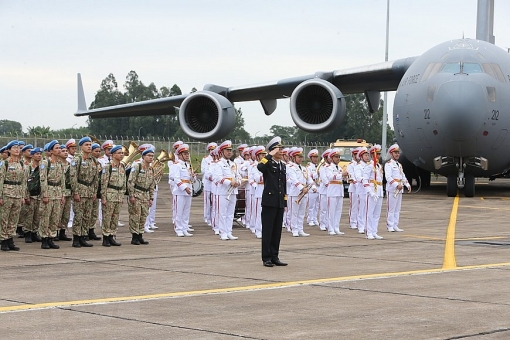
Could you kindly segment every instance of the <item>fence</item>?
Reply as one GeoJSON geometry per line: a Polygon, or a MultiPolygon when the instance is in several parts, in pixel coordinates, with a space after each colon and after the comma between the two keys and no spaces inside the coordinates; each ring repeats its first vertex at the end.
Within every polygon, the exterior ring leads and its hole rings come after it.
{"type": "MultiPolygon", "coordinates": [[[[102,142],[109,139],[118,144],[128,146],[129,142],[133,141],[139,145],[146,143],[154,145],[156,149],[156,157],[159,153],[161,149],[173,152],[173,144],[175,140],[164,137],[124,136],[114,136],[100,135],[95,137],[102,142]]],[[[69,139],[73,138],[77,141],[83,137],[83,135],[61,134],[50,134],[46,135],[30,135],[26,134],[11,136],[0,136],[0,146],[6,145],[10,141],[14,139],[22,140],[27,144],[31,144],[35,147],[42,147],[49,141],[56,139],[61,143],[66,143],[69,139]]],[[[182,141],[190,146],[190,156],[195,168],[199,169],[201,160],[207,153],[206,150],[207,142],[200,142],[193,140],[189,140],[183,139],[182,141]]],[[[322,143],[307,141],[298,141],[292,140],[290,141],[284,141],[284,145],[303,147],[305,158],[310,149],[318,149],[320,153],[329,147],[329,143],[322,143]]],[[[244,143],[251,145],[259,145],[266,146],[269,141],[272,137],[267,138],[263,137],[259,137],[246,140],[232,140],[234,146],[244,143]]]]}

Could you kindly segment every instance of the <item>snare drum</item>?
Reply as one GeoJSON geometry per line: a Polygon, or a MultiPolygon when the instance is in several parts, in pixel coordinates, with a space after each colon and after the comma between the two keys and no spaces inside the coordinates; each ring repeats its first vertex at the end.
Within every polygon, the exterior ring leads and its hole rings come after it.
{"type": "Polygon", "coordinates": [[[192,181],[192,197],[196,197],[200,195],[202,192],[204,187],[202,182],[200,179],[196,179],[193,183],[192,181]]]}

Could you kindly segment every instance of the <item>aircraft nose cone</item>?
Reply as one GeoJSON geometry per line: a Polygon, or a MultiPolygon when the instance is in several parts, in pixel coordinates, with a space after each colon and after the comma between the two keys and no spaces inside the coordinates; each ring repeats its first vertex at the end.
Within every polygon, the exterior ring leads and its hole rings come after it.
{"type": "Polygon", "coordinates": [[[479,84],[469,81],[450,81],[441,85],[438,89],[434,100],[440,112],[439,118],[442,129],[448,137],[456,141],[464,141],[473,138],[483,122],[486,101],[485,94],[482,88],[479,84]]]}

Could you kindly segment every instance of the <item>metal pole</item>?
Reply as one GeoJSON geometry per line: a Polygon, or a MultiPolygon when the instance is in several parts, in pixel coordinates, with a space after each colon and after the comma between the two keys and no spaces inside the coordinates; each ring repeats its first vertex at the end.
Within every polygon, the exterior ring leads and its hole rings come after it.
{"type": "MultiPolygon", "coordinates": [[[[387,110],[387,92],[384,92],[384,103],[383,110],[382,133],[382,155],[384,159],[386,156],[387,134],[387,119],[388,115],[387,110]]],[[[387,0],[387,9],[386,32],[386,38],[385,57],[385,61],[388,61],[388,57],[389,35],[389,14],[390,0],[387,0]]]]}

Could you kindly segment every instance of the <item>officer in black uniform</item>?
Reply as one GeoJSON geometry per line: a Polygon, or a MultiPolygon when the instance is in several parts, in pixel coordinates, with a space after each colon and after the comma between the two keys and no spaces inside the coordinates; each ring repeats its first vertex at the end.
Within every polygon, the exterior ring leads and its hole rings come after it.
{"type": "Polygon", "coordinates": [[[266,149],[270,152],[257,164],[258,170],[263,173],[264,184],[264,188],[261,205],[262,205],[261,217],[262,225],[262,257],[263,265],[267,267],[280,266],[286,266],[287,264],[280,261],[278,256],[281,236],[284,209],[287,205],[286,180],[286,167],[282,160],[281,149],[283,148],[280,137],[274,137],[268,144],[266,149]]]}

